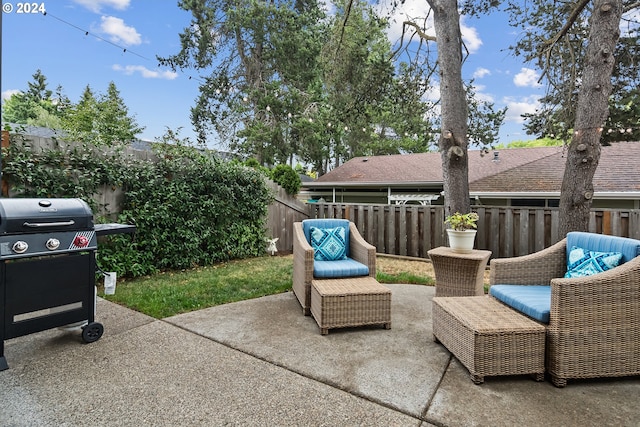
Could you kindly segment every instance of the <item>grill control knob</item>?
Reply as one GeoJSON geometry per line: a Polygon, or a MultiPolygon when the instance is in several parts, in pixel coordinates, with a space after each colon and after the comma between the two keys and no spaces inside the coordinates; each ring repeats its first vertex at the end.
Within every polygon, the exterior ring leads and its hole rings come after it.
{"type": "Polygon", "coordinates": [[[59,240],[54,238],[49,238],[51,239],[48,239],[45,245],[49,250],[55,250],[59,248],[60,242],[59,240]]]}
{"type": "Polygon", "coordinates": [[[22,241],[16,241],[12,247],[12,250],[16,253],[21,254],[27,251],[28,247],[28,245],[26,242],[22,241]]]}

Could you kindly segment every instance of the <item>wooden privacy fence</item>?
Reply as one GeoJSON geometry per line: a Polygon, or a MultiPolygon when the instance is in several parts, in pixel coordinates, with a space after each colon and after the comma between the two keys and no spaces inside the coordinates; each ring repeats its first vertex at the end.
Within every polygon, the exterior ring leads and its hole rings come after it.
{"type": "MultiPolygon", "coordinates": [[[[306,218],[343,218],[353,221],[364,238],[376,247],[378,253],[427,258],[427,251],[435,247],[448,245],[444,221],[444,208],[440,206],[379,205],[315,203],[306,205],[298,204],[293,212],[277,211],[275,220],[279,226],[271,229],[273,237],[281,237],[277,247],[284,252],[292,250],[290,223],[306,218]],[[282,235],[276,234],[279,229],[282,235]]],[[[558,234],[559,208],[529,208],[473,206],[473,210],[479,213],[478,230],[475,243],[475,249],[484,249],[492,251],[492,257],[507,257],[524,255],[538,251],[562,239],[558,234]]],[[[591,209],[589,232],[640,239],[640,210],[591,209]]],[[[281,209],[287,209],[287,205],[277,201],[281,209]]]]}
{"type": "Polygon", "coordinates": [[[293,244],[293,223],[309,218],[309,210],[306,204],[300,201],[293,196],[287,194],[285,190],[277,184],[268,179],[267,184],[274,191],[275,197],[274,201],[268,208],[268,215],[266,221],[266,233],[268,238],[278,238],[276,245],[279,251],[287,253],[292,252],[293,244]]]}

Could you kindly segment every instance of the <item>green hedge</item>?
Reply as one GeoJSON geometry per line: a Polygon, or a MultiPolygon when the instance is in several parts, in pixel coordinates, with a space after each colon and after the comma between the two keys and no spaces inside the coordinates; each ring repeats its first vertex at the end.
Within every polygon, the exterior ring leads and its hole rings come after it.
{"type": "MultiPolygon", "coordinates": [[[[98,265],[106,271],[115,271],[121,276],[140,276],[166,269],[184,269],[216,262],[262,255],[265,248],[265,236],[264,221],[273,196],[266,184],[264,174],[236,163],[224,162],[206,152],[182,145],[156,145],[153,150],[160,159],[156,162],[135,160],[115,152],[107,156],[95,148],[84,144],[71,149],[46,149],[38,153],[14,137],[12,143],[3,153],[3,171],[17,197],[78,197],[87,201],[95,212],[98,207],[93,195],[105,184],[124,189],[124,198],[117,222],[137,225],[136,235],[118,235],[101,238],[98,253],[98,265]]],[[[104,222],[102,218],[96,218],[96,222],[104,222]]]]}

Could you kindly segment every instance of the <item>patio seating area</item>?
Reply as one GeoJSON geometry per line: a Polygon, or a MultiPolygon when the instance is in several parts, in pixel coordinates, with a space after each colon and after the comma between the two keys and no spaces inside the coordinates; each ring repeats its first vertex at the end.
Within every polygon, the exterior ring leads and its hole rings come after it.
{"type": "MultiPolygon", "coordinates": [[[[538,253],[517,258],[492,260],[490,296],[476,295],[478,276],[476,264],[485,262],[484,254],[476,261],[466,281],[470,296],[437,296],[436,287],[400,284],[381,286],[370,273],[369,248],[365,241],[359,250],[366,255],[357,275],[337,276],[334,263],[325,277],[315,277],[313,264],[296,270],[295,259],[306,261],[313,252],[302,243],[303,255],[294,254],[294,291],[213,307],[158,320],[98,298],[96,319],[106,328],[102,340],[83,347],[79,334],[55,329],[7,340],[4,351],[11,368],[0,373],[0,425],[269,425],[456,426],[460,425],[523,426],[560,425],[639,426],[640,410],[636,402],[640,392],[639,345],[640,241],[578,233],[538,253]],[[602,263],[609,263],[613,251],[621,264],[586,266],[611,269],[590,277],[560,278],[575,259],[575,245],[604,252],[602,263]],[[545,312],[539,293],[528,301],[529,291],[515,303],[501,299],[499,292],[528,290],[549,287],[550,305],[545,312]],[[520,314],[529,304],[547,319],[530,320],[536,313],[520,314]]],[[[350,239],[361,240],[352,227],[350,239]]]]}
{"type": "Polygon", "coordinates": [[[311,314],[318,324],[322,335],[327,335],[330,329],[371,325],[382,325],[386,329],[391,329],[391,291],[376,281],[376,254],[375,247],[364,240],[353,222],[342,219],[309,219],[293,224],[294,237],[293,242],[293,291],[301,305],[304,315],[311,314]]]}
{"type": "Polygon", "coordinates": [[[526,375],[486,377],[483,386],[473,385],[467,369],[441,345],[432,342],[432,303],[435,287],[397,284],[388,286],[393,295],[391,311],[393,328],[388,331],[377,326],[339,329],[322,337],[314,318],[300,314],[300,304],[292,292],[228,304],[157,320],[99,298],[96,317],[106,328],[102,339],[90,345],[83,345],[79,336],[55,329],[6,341],[5,353],[11,368],[0,373],[1,425],[21,426],[46,425],[264,425],[457,426],[538,426],[542,425],[633,426],[640,424],[640,409],[636,403],[640,390],[640,377],[575,380],[567,388],[555,388],[550,381],[536,382],[526,375]]]}

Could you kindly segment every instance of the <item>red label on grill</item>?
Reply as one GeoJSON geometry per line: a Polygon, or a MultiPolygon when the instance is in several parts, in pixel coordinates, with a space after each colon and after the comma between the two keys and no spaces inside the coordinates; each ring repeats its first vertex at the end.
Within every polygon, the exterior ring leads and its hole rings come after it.
{"type": "Polygon", "coordinates": [[[75,246],[82,248],[86,247],[88,245],[89,241],[85,236],[77,236],[74,240],[74,242],[73,242],[75,246]]]}
{"type": "Polygon", "coordinates": [[[95,233],[94,231],[87,231],[85,232],[80,232],[76,234],[69,248],[70,249],[80,249],[88,247],[95,233]]]}

